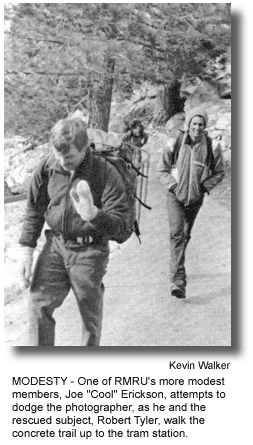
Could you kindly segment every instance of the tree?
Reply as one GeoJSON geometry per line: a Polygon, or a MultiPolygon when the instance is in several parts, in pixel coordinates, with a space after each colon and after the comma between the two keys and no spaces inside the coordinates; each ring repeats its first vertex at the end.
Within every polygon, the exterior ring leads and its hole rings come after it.
{"type": "Polygon", "coordinates": [[[210,80],[210,75],[207,71],[208,64],[230,47],[230,4],[176,3],[174,4],[155,4],[141,5],[137,10],[139,26],[134,29],[134,40],[145,41],[142,47],[146,57],[151,59],[153,67],[150,73],[150,78],[154,77],[154,81],[157,85],[157,101],[154,119],[155,124],[164,123],[177,111],[181,111],[183,106],[183,100],[180,96],[180,84],[182,77],[186,79],[198,76],[210,80]]]}
{"type": "Polygon", "coordinates": [[[55,120],[66,115],[77,108],[88,109],[90,114],[90,125],[98,126],[106,131],[108,127],[112,91],[130,95],[136,84],[146,81],[158,85],[157,104],[154,123],[163,123],[183,105],[179,95],[180,81],[183,75],[188,77],[205,75],[205,69],[209,61],[213,60],[230,45],[230,11],[227,4],[166,3],[109,4],[91,3],[64,4],[58,3],[31,3],[29,4],[14,4],[6,12],[6,18],[11,19],[6,41],[6,69],[5,92],[7,121],[6,130],[13,129],[18,132],[37,133],[47,132],[55,120]]]}
{"type": "Polygon", "coordinates": [[[114,40],[117,32],[117,23],[124,22],[128,10],[120,5],[94,4],[20,4],[6,11],[7,18],[11,15],[11,23],[6,40],[6,47],[7,51],[5,63],[6,67],[5,92],[7,120],[7,132],[10,127],[16,131],[31,130],[32,125],[28,115],[39,124],[34,127],[35,132],[40,132],[43,127],[48,132],[49,127],[48,122],[63,117],[77,108],[87,108],[90,112],[90,123],[107,131],[109,122],[111,101],[114,78],[115,59],[119,50],[119,44],[114,40]],[[39,111],[40,123],[33,110],[39,111]]]}

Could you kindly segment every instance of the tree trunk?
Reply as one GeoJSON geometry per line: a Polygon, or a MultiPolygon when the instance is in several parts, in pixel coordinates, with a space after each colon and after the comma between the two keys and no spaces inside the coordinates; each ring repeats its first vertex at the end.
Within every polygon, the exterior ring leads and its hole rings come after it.
{"type": "Polygon", "coordinates": [[[110,117],[111,105],[113,86],[114,75],[115,59],[108,58],[106,65],[106,70],[105,74],[101,80],[94,83],[90,92],[90,104],[89,123],[89,127],[97,128],[101,129],[106,132],[108,132],[109,123],[110,117]]]}
{"type": "Polygon", "coordinates": [[[161,125],[166,123],[172,116],[178,112],[182,111],[182,100],[180,97],[180,89],[181,83],[177,80],[175,80],[168,85],[159,85],[157,88],[156,104],[154,113],[153,122],[154,125],[161,125]]]}

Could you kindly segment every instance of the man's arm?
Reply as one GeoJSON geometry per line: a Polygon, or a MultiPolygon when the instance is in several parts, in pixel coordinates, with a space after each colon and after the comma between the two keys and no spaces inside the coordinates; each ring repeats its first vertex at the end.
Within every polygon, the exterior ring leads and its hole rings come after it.
{"type": "Polygon", "coordinates": [[[129,130],[129,131],[123,134],[122,137],[122,142],[125,141],[125,142],[129,140],[132,136],[132,130],[129,130]]]}
{"type": "Polygon", "coordinates": [[[142,146],[146,144],[148,141],[149,137],[147,133],[145,132],[143,132],[141,140],[142,146]]]}
{"type": "Polygon", "coordinates": [[[225,166],[224,159],[220,143],[219,142],[213,152],[214,154],[214,173],[202,183],[204,190],[208,193],[222,181],[225,175],[225,166]]]}
{"type": "Polygon", "coordinates": [[[33,175],[29,186],[28,193],[26,212],[21,234],[19,241],[21,248],[20,281],[20,285],[23,290],[30,286],[30,280],[32,272],[33,257],[33,253],[44,224],[44,214],[49,200],[47,192],[47,178],[44,169],[45,165],[45,161],[44,159],[33,175]]]}
{"type": "Polygon", "coordinates": [[[177,184],[177,182],[175,178],[172,174],[172,159],[173,155],[171,150],[169,146],[164,149],[164,150],[158,162],[156,172],[157,172],[157,176],[160,182],[170,191],[174,189],[177,184]]]}
{"type": "Polygon", "coordinates": [[[41,233],[45,220],[44,215],[49,203],[49,199],[47,191],[48,178],[47,173],[45,168],[47,160],[43,160],[38,167],[32,176],[28,191],[27,203],[25,216],[20,239],[19,238],[19,243],[24,246],[35,248],[37,244],[37,241],[41,233]]]}

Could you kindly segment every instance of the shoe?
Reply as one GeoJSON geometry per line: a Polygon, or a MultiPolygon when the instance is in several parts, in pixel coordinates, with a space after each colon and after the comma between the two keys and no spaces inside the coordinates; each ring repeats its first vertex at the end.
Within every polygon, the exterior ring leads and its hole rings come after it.
{"type": "Polygon", "coordinates": [[[181,289],[173,289],[171,293],[173,297],[174,295],[176,298],[181,299],[186,298],[185,291],[181,289]]]}
{"type": "Polygon", "coordinates": [[[185,289],[185,282],[182,280],[178,280],[174,283],[173,284],[171,290],[171,295],[177,297],[175,298],[181,299],[186,298],[185,289]]]}

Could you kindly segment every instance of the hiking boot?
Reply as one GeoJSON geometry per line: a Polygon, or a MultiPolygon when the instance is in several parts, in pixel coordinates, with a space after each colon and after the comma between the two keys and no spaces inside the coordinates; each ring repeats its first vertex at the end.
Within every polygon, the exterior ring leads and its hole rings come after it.
{"type": "Polygon", "coordinates": [[[181,299],[186,298],[185,289],[185,282],[182,280],[177,280],[172,284],[171,291],[171,295],[177,297],[175,298],[181,299]]]}

